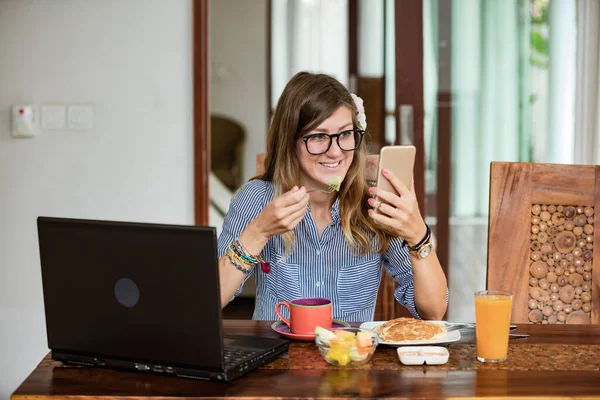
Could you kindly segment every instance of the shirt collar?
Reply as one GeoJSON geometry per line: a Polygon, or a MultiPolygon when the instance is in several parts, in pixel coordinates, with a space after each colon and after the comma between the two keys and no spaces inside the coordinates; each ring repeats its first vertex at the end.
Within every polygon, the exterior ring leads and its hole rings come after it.
{"type": "Polygon", "coordinates": [[[334,203],[332,207],[332,218],[333,222],[338,223],[340,222],[339,205],[339,196],[336,196],[335,202],[334,203]]]}
{"type": "MultiPolygon", "coordinates": [[[[341,219],[340,220],[339,207],[339,196],[337,196],[335,200],[331,210],[332,220],[335,223],[340,223],[341,219]]],[[[308,205],[308,211],[309,213],[311,209],[310,206],[310,202],[308,205]]]]}

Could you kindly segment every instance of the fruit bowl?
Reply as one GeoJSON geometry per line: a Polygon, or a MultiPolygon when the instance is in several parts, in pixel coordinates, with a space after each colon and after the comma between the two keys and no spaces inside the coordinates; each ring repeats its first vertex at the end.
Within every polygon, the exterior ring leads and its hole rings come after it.
{"type": "Polygon", "coordinates": [[[340,328],[327,330],[318,326],[315,332],[315,342],[323,358],[331,365],[343,367],[350,367],[365,364],[371,359],[379,342],[379,337],[374,331],[362,328],[340,328]]]}

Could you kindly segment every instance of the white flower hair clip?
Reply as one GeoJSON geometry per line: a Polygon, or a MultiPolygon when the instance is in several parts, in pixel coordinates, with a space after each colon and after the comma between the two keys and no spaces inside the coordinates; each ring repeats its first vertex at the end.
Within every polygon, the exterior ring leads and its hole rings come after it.
{"type": "Polygon", "coordinates": [[[355,94],[351,92],[351,95],[355,103],[357,110],[357,118],[359,126],[360,129],[365,130],[367,126],[365,110],[364,109],[363,99],[359,97],[355,94]]]}

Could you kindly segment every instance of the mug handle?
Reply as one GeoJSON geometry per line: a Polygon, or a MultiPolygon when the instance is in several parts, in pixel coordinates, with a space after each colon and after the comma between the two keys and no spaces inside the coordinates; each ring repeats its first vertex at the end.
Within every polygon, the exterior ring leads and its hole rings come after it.
{"type": "Polygon", "coordinates": [[[283,301],[282,302],[278,302],[275,307],[275,311],[276,313],[283,322],[291,329],[290,322],[289,320],[283,317],[279,310],[281,305],[282,306],[287,307],[289,312],[291,312],[290,306],[289,302],[283,301]]]}

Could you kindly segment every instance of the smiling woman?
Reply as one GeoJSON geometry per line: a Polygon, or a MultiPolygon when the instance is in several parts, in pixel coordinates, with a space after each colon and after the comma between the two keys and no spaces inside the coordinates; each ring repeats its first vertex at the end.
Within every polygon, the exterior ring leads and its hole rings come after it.
{"type": "Polygon", "coordinates": [[[275,305],[281,301],[288,301],[301,297],[324,297],[332,300],[334,319],[346,321],[365,321],[373,319],[382,265],[398,284],[394,298],[416,317],[440,319],[446,311],[447,298],[446,281],[435,252],[423,259],[416,258],[405,244],[414,245],[423,239],[428,230],[420,214],[415,195],[390,172],[386,176],[395,191],[385,192],[368,186],[365,175],[367,160],[363,128],[367,119],[359,113],[360,98],[351,95],[340,82],[328,75],[300,72],[289,81],[279,99],[270,125],[263,173],[244,185],[236,192],[225,217],[219,242],[222,306],[240,293],[245,282],[253,273],[256,277],[257,289],[254,319],[276,320],[275,305]],[[370,195],[386,198],[388,208],[380,207],[380,213],[373,213],[370,195]],[[335,178],[339,191],[326,190],[335,178]]]}
{"type": "Polygon", "coordinates": [[[296,152],[302,174],[301,184],[309,188],[321,189],[328,186],[328,182],[334,177],[339,176],[343,178],[352,162],[354,151],[359,146],[362,139],[362,132],[345,129],[353,127],[352,112],[348,107],[340,106],[332,115],[315,129],[307,134],[302,136],[300,140],[296,142],[296,152]],[[337,144],[332,146],[334,139],[337,144]]]}

